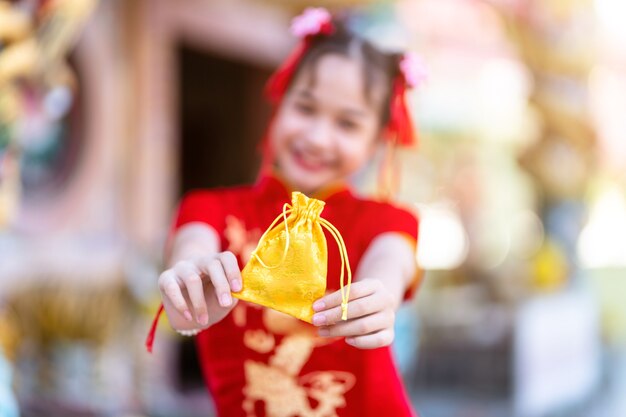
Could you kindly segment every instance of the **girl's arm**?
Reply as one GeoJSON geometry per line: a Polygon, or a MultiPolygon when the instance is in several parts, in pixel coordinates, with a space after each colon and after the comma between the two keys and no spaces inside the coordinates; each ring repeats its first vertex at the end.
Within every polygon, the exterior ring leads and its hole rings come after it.
{"type": "Polygon", "coordinates": [[[229,292],[241,290],[242,281],[236,258],[231,252],[220,252],[220,242],[217,232],[205,223],[193,222],[179,228],[166,251],[166,264],[168,268],[159,276],[159,287],[165,311],[172,327],[177,330],[190,330],[206,328],[225,317],[235,304],[229,292]]]}
{"type": "Polygon", "coordinates": [[[337,291],[318,300],[313,306],[316,313],[313,317],[313,324],[320,326],[319,335],[326,337],[346,337],[346,342],[356,347],[368,349],[389,345],[393,341],[394,333],[395,312],[402,302],[405,292],[413,283],[418,272],[415,259],[415,252],[413,246],[405,236],[399,233],[384,233],[373,240],[363,256],[355,275],[355,280],[350,289],[350,300],[348,304],[348,320],[341,321],[341,292],[337,291]]]}

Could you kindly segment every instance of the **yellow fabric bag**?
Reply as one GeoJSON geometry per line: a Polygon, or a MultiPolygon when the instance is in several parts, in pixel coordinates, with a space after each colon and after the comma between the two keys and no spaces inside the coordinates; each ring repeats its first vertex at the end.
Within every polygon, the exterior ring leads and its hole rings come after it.
{"type": "Polygon", "coordinates": [[[342,319],[347,320],[347,305],[351,280],[351,271],[344,242],[340,234],[334,226],[320,216],[325,203],[319,200],[310,198],[299,192],[292,192],[292,205],[286,203],[283,207],[283,213],[276,218],[262,236],[248,263],[242,271],[243,287],[241,291],[233,294],[234,297],[268,307],[293,316],[301,320],[311,323],[313,313],[312,303],[325,295],[327,271],[327,246],[322,227],[326,228],[335,239],[339,248],[342,266],[340,276],[340,282],[342,297],[342,319]],[[344,286],[344,270],[347,271],[347,285],[344,286]]]}

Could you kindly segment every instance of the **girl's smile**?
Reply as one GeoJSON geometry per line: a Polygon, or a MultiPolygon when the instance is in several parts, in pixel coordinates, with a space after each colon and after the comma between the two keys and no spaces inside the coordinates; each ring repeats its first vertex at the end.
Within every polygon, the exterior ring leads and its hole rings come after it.
{"type": "Polygon", "coordinates": [[[323,159],[312,154],[304,150],[299,149],[294,146],[291,150],[292,157],[294,160],[302,169],[310,171],[314,173],[318,173],[325,169],[332,169],[337,164],[331,160],[323,159]]]}

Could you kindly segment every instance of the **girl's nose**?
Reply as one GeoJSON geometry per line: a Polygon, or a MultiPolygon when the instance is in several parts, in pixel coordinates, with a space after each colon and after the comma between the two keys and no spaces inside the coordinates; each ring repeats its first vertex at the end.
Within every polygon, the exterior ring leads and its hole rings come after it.
{"type": "Polygon", "coordinates": [[[312,123],[307,131],[305,136],[309,144],[315,147],[321,148],[325,148],[331,146],[332,134],[332,124],[328,121],[323,119],[319,119],[312,123]]]}

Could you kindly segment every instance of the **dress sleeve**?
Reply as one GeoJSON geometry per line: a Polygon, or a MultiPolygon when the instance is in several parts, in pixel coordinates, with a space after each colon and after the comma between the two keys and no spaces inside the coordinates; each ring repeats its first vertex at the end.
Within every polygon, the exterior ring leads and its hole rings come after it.
{"type": "Polygon", "coordinates": [[[207,191],[194,191],[184,195],[178,206],[173,219],[172,229],[175,230],[188,223],[195,222],[203,222],[219,230],[223,228],[224,220],[223,211],[218,197],[215,192],[207,191]]]}
{"type": "MultiPolygon", "coordinates": [[[[417,215],[408,210],[386,203],[377,203],[368,210],[366,223],[364,226],[364,240],[367,248],[375,238],[385,233],[392,232],[398,233],[404,237],[414,250],[414,254],[417,249],[419,230],[419,221],[417,215]]],[[[418,267],[416,273],[405,293],[404,299],[407,300],[413,297],[421,282],[422,274],[418,267]]]]}
{"type": "Polygon", "coordinates": [[[216,192],[212,191],[200,190],[202,191],[192,191],[184,195],[175,209],[168,233],[165,248],[165,253],[167,253],[172,244],[174,235],[178,229],[186,224],[194,222],[201,222],[213,227],[220,236],[225,227],[225,222],[224,209],[219,196],[216,192]]]}

